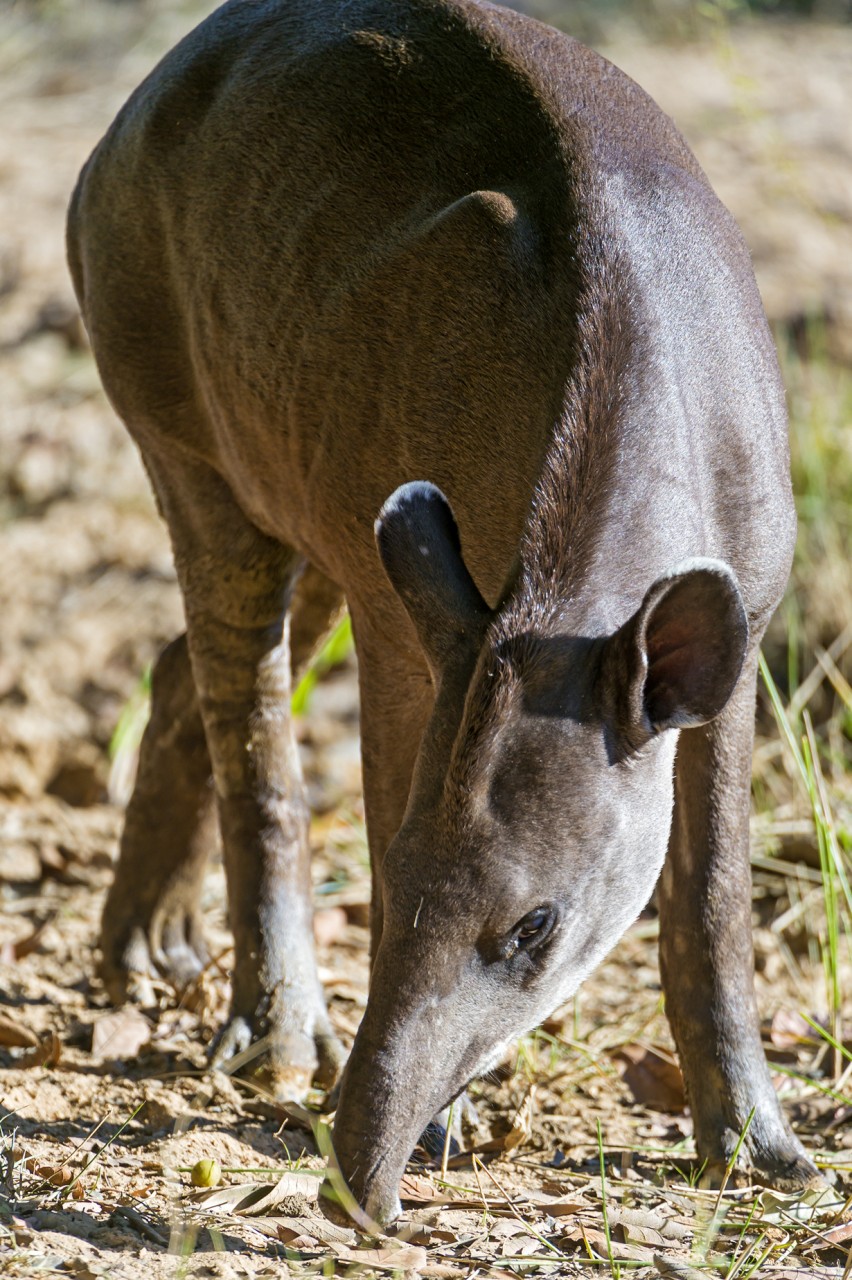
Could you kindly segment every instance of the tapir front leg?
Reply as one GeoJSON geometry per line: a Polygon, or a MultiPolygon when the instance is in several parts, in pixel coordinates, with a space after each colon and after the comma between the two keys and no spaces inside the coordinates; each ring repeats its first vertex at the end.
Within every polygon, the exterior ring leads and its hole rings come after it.
{"type": "Polygon", "coordinates": [[[661,938],[660,956],[667,1011],[677,1045],[694,1122],[696,1147],[711,1174],[719,1174],[729,1160],[754,1108],[740,1160],[777,1188],[799,1189],[820,1175],[784,1119],[773,1087],[761,1041],[754,985],[749,838],[750,793],[757,663],[755,654],[747,662],[736,690],[722,714],[709,724],[682,732],[678,745],[676,771],[676,802],[669,850],[660,885],[661,938]]]}
{"type": "Polygon", "coordinates": [[[311,1083],[332,1084],[342,1060],[342,1050],[330,1027],[313,951],[311,887],[306,805],[290,714],[291,681],[288,614],[303,561],[293,550],[264,535],[246,518],[223,481],[204,465],[171,461],[167,468],[146,457],[171,533],[186,611],[189,651],[216,789],[235,951],[231,1020],[220,1042],[219,1062],[248,1048],[251,1041],[263,1041],[259,1065],[275,1091],[289,1097],[311,1083]]]}

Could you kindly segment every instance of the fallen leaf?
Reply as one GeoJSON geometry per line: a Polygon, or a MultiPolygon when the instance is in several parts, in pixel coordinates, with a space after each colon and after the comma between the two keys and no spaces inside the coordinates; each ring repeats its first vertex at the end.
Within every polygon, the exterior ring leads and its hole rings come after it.
{"type": "Polygon", "coordinates": [[[523,1257],[543,1251],[541,1241],[533,1237],[529,1233],[522,1231],[515,1236],[504,1241],[501,1250],[501,1257],[523,1257]]]}
{"type": "Polygon", "coordinates": [[[43,1066],[53,1068],[59,1065],[62,1052],[61,1042],[55,1032],[51,1030],[43,1035],[36,1046],[23,1056],[19,1064],[22,1068],[29,1068],[43,1066]]]}
{"type": "Polygon", "coordinates": [[[670,1258],[656,1252],[653,1257],[653,1262],[659,1274],[667,1280],[708,1280],[705,1272],[693,1267],[686,1261],[676,1258],[670,1258]]]}
{"type": "Polygon", "coordinates": [[[337,1257],[344,1261],[366,1267],[374,1267],[378,1269],[405,1273],[419,1270],[426,1265],[428,1256],[425,1249],[418,1246],[403,1245],[378,1248],[356,1249],[340,1247],[335,1250],[337,1257]]]}
{"type": "Polygon", "coordinates": [[[37,949],[46,930],[55,917],[57,912],[53,911],[26,936],[14,942],[4,942],[2,948],[2,963],[11,963],[21,960],[37,949]]]}
{"type": "Polygon", "coordinates": [[[801,1014],[780,1009],[774,1015],[770,1024],[769,1037],[771,1042],[776,1048],[793,1049],[805,1046],[814,1046],[819,1040],[818,1035],[801,1014]]]}
{"type": "Polygon", "coordinates": [[[36,1048],[39,1044],[39,1038],[35,1033],[18,1021],[5,1014],[0,1014],[0,1046],[11,1047],[36,1048]]]}
{"type": "Polygon", "coordinates": [[[534,1111],[535,1086],[531,1086],[513,1119],[511,1128],[503,1140],[504,1150],[508,1152],[517,1148],[528,1142],[532,1134],[534,1111]]]}
{"type": "Polygon", "coordinates": [[[584,1246],[593,1246],[598,1252],[599,1256],[606,1257],[607,1240],[603,1231],[588,1227],[581,1223],[577,1223],[560,1234],[559,1239],[559,1244],[570,1243],[578,1243],[584,1246]]]}
{"type": "Polygon", "coordinates": [[[317,1250],[320,1242],[315,1238],[285,1224],[278,1226],[277,1237],[281,1242],[296,1250],[317,1250]]]}
{"type": "Polygon", "coordinates": [[[252,1217],[248,1225],[254,1230],[268,1237],[275,1238],[287,1243],[286,1236],[291,1234],[294,1239],[303,1235],[315,1241],[313,1247],[303,1243],[300,1248],[334,1248],[338,1245],[354,1246],[358,1238],[355,1228],[345,1228],[332,1223],[326,1217],[316,1218],[312,1215],[307,1218],[276,1214],[265,1217],[252,1217]]]}
{"type": "Polygon", "coordinates": [[[96,1058],[123,1059],[137,1056],[142,1047],[150,1041],[152,1028],[147,1019],[137,1010],[129,1005],[99,1016],[93,1024],[91,1053],[96,1058]]]}
{"type": "Polygon", "coordinates": [[[537,1202],[544,1213],[554,1218],[575,1216],[581,1212],[589,1209],[588,1202],[569,1199],[558,1199],[554,1201],[541,1200],[537,1202]]]}
{"type": "Polygon", "coordinates": [[[817,1248],[821,1245],[834,1245],[843,1243],[852,1238],[852,1221],[848,1221],[822,1231],[806,1243],[805,1247],[817,1248]]]}
{"type": "Polygon", "coordinates": [[[770,1225],[789,1226],[791,1221],[806,1223],[826,1217],[836,1215],[845,1206],[845,1201],[834,1188],[826,1185],[821,1187],[810,1187],[801,1192],[788,1194],[767,1190],[760,1193],[757,1197],[761,1219],[770,1225]]]}
{"type": "Polygon", "coordinates": [[[288,1200],[299,1198],[309,1202],[318,1200],[321,1177],[296,1173],[285,1173],[275,1183],[239,1183],[201,1191],[187,1197],[189,1203],[208,1209],[224,1209],[235,1214],[250,1215],[267,1215],[276,1207],[288,1200]]]}
{"type": "Polygon", "coordinates": [[[679,1112],[684,1110],[686,1103],[684,1082],[679,1066],[667,1056],[653,1048],[635,1044],[629,1044],[620,1047],[613,1055],[623,1079],[637,1102],[654,1110],[666,1112],[679,1112]]]}
{"type": "Polygon", "coordinates": [[[406,1174],[400,1179],[399,1195],[402,1202],[410,1204],[429,1204],[446,1200],[446,1196],[428,1179],[406,1174]]]}
{"type": "Polygon", "coordinates": [[[63,1165],[59,1166],[45,1165],[41,1165],[36,1168],[36,1173],[47,1182],[56,1187],[66,1186],[72,1182],[76,1175],[68,1166],[63,1165]]]}

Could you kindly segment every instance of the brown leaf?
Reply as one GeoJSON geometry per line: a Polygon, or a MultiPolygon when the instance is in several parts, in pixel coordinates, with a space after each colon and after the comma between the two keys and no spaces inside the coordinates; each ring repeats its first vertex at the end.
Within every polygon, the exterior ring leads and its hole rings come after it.
{"type": "Polygon", "coordinates": [[[340,906],[318,909],[314,915],[313,925],[314,939],[319,946],[329,946],[342,936],[348,922],[346,911],[340,906]]]}
{"type": "Polygon", "coordinates": [[[61,1058],[62,1050],[61,1042],[55,1032],[51,1030],[44,1034],[40,1039],[36,1047],[30,1050],[20,1061],[19,1065],[24,1068],[46,1066],[52,1068],[58,1066],[61,1058]]]}
{"type": "Polygon", "coordinates": [[[619,1070],[632,1095],[637,1102],[654,1110],[674,1113],[683,1111],[686,1105],[685,1089],[682,1074],[677,1064],[655,1049],[636,1044],[629,1044],[620,1047],[614,1055],[619,1070]]]}
{"type": "Polygon", "coordinates": [[[399,1190],[400,1201],[409,1204],[429,1204],[446,1200],[446,1196],[429,1180],[424,1178],[406,1174],[401,1178],[399,1190]]]}
{"type": "Polygon", "coordinates": [[[97,1058],[121,1059],[136,1057],[143,1046],[150,1041],[152,1029],[147,1019],[135,1009],[129,1005],[111,1012],[99,1016],[93,1025],[92,1032],[92,1055],[97,1058]]]}
{"type": "Polygon", "coordinates": [[[532,1134],[534,1111],[535,1086],[531,1086],[521,1105],[514,1116],[510,1130],[503,1139],[504,1150],[509,1151],[516,1149],[528,1141],[532,1134]]]}
{"type": "Polygon", "coordinates": [[[26,936],[14,942],[4,942],[0,948],[0,962],[9,964],[19,961],[37,949],[46,930],[55,917],[57,912],[53,911],[26,936]]]}
{"type": "Polygon", "coordinates": [[[500,1252],[502,1257],[518,1257],[537,1253],[543,1250],[542,1243],[521,1229],[516,1235],[503,1241],[500,1252]]]}
{"type": "Polygon", "coordinates": [[[302,1235],[307,1239],[313,1240],[313,1244],[302,1243],[298,1247],[302,1249],[319,1248],[332,1249],[339,1244],[348,1246],[356,1244],[358,1236],[354,1228],[346,1228],[337,1226],[324,1217],[320,1218],[313,1212],[306,1217],[296,1217],[278,1214],[265,1217],[251,1217],[247,1225],[261,1234],[288,1243],[286,1237],[291,1234],[294,1240],[302,1235]]]}
{"type": "Polygon", "coordinates": [[[39,1039],[36,1034],[20,1022],[5,1014],[0,1014],[0,1046],[11,1047],[36,1048],[39,1044],[39,1039]]]}
{"type": "Polygon", "coordinates": [[[770,1041],[776,1048],[789,1049],[798,1048],[804,1045],[813,1046],[818,1040],[818,1034],[799,1013],[778,1009],[772,1019],[769,1032],[770,1041]]]}
{"type": "Polygon", "coordinates": [[[847,1221],[836,1226],[823,1230],[811,1240],[807,1241],[807,1247],[816,1248],[840,1244],[852,1238],[852,1221],[847,1221]]]}
{"type": "Polygon", "coordinates": [[[49,1165],[39,1165],[36,1170],[37,1174],[47,1182],[54,1186],[67,1186],[73,1181],[76,1175],[71,1169],[64,1165],[57,1166],[49,1165]]]}
{"type": "Polygon", "coordinates": [[[280,1224],[277,1231],[277,1238],[283,1243],[296,1250],[317,1250],[320,1242],[315,1238],[285,1224],[280,1224]]]}
{"type": "Polygon", "coordinates": [[[353,1249],[341,1246],[335,1249],[335,1253],[341,1260],[367,1267],[374,1267],[378,1269],[406,1273],[419,1270],[426,1265],[428,1256],[425,1249],[419,1246],[403,1245],[377,1248],[353,1249]]]}
{"type": "Polygon", "coordinates": [[[552,1202],[542,1201],[540,1207],[544,1213],[555,1218],[573,1216],[589,1208],[589,1203],[575,1200],[565,1199],[552,1202]]]}
{"type": "Polygon", "coordinates": [[[308,1202],[318,1200],[321,1177],[306,1174],[285,1173],[275,1183],[241,1183],[204,1190],[187,1198],[190,1203],[209,1209],[220,1209],[237,1214],[252,1216],[264,1216],[288,1200],[299,1198],[308,1202]]]}
{"type": "Polygon", "coordinates": [[[591,1246],[597,1250],[598,1256],[606,1257],[607,1242],[605,1232],[588,1227],[580,1222],[562,1232],[559,1238],[559,1243],[577,1243],[591,1246]]]}
{"type": "Polygon", "coordinates": [[[653,1257],[653,1262],[659,1274],[667,1280],[707,1280],[705,1272],[689,1265],[687,1261],[677,1258],[671,1258],[656,1252],[653,1257]]]}

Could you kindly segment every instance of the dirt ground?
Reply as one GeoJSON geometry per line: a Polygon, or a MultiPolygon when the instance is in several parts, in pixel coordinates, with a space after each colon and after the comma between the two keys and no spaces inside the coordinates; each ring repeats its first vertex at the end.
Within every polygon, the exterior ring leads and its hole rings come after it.
{"type": "MultiPolygon", "coordinates": [[[[843,1274],[852,1235],[842,1203],[852,1194],[852,1086],[800,1014],[826,1017],[825,985],[819,955],[794,908],[814,887],[813,833],[801,808],[756,821],[755,917],[759,999],[777,1083],[800,1134],[837,1178],[834,1207],[813,1209],[732,1181],[722,1196],[699,1187],[691,1161],[691,1124],[660,1003],[653,910],[641,919],[571,1005],[518,1047],[490,1081],[473,1086],[481,1124],[469,1140],[480,1155],[442,1165],[421,1152],[404,1189],[405,1220],[393,1238],[367,1241],[326,1221],[315,1208],[324,1129],[312,1112],[271,1103],[241,1081],[207,1073],[205,1047],[227,1008],[229,948],[221,866],[212,866],[205,890],[212,965],[189,992],[159,986],[145,1010],[110,1011],[94,973],[98,920],[127,800],[143,673],[161,646],[181,629],[181,609],[166,535],[154,511],[138,457],[104,399],[76,314],[63,258],[63,213],[78,169],[130,89],[201,8],[162,2],[143,6],[84,4],[71,14],[60,5],[36,22],[26,5],[0,11],[0,732],[0,1273],[149,1277],[413,1272],[447,1277],[636,1268],[689,1278],[683,1267],[718,1267],[723,1275],[843,1274]],[[203,1157],[225,1169],[220,1190],[193,1190],[188,1170],[203,1157]],[[782,839],[787,861],[767,857],[782,839]],[[129,722],[115,754],[115,730],[129,722]]],[[[604,51],[633,75],[674,115],[748,236],[770,316],[793,337],[815,318],[838,359],[852,352],[852,29],[765,24],[712,31],[702,43],[673,48],[615,34],[604,51]]],[[[319,958],[336,1029],[350,1043],[365,1002],[369,882],[359,785],[357,693],[353,659],[322,681],[299,728],[312,807],[319,958]]]]}

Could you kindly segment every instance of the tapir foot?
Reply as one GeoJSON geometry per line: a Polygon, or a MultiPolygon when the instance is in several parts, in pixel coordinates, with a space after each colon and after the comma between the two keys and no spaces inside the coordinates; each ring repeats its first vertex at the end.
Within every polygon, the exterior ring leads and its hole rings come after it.
{"type": "Polygon", "coordinates": [[[431,1121],[423,1132],[418,1143],[434,1160],[443,1160],[445,1149],[450,1157],[461,1153],[478,1127],[478,1116],[476,1108],[465,1090],[455,1099],[454,1103],[442,1109],[431,1121]]]}
{"type": "Polygon", "coordinates": [[[818,1189],[830,1186],[825,1177],[807,1156],[797,1156],[791,1159],[778,1158],[754,1163],[754,1171],[760,1181],[782,1192],[794,1193],[812,1189],[818,1189]]]}
{"type": "Polygon", "coordinates": [[[101,954],[98,973],[112,1003],[120,1004],[128,1000],[143,1005],[156,1003],[152,980],[159,979],[167,981],[179,992],[183,992],[198,976],[210,961],[203,938],[200,922],[194,913],[181,909],[171,913],[159,913],[146,922],[135,922],[105,913],[100,942],[101,954]]]}
{"type": "MultiPolygon", "coordinates": [[[[733,1173],[742,1175],[785,1193],[796,1193],[811,1189],[820,1189],[829,1185],[798,1140],[785,1126],[781,1133],[772,1141],[767,1134],[754,1143],[742,1142],[733,1173]]],[[[725,1180],[732,1156],[719,1151],[712,1154],[703,1165],[702,1181],[705,1186],[719,1187],[725,1180]]],[[[736,1137],[730,1133],[730,1143],[726,1143],[732,1153],[736,1148],[736,1137]]]]}
{"type": "MultiPolygon", "coordinates": [[[[318,1010],[303,1002],[294,1002],[294,993],[290,990],[284,1011],[259,1012],[249,1016],[235,1013],[216,1038],[211,1057],[212,1067],[236,1072],[252,1080],[279,1100],[298,1100],[312,1087],[330,1089],[336,1082],[346,1056],[343,1046],[333,1031],[324,1008],[318,1010]]],[[[265,999],[261,1004],[268,1008],[270,1003],[265,999]]]]}

